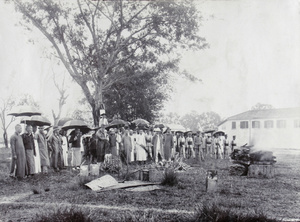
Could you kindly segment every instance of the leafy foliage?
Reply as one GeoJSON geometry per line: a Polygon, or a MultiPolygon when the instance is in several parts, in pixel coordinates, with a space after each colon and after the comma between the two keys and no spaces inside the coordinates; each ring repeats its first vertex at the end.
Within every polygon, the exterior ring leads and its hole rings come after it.
{"type": "Polygon", "coordinates": [[[185,115],[181,118],[181,123],[184,127],[189,128],[194,131],[201,130],[206,131],[204,130],[215,129],[217,128],[217,124],[221,121],[221,118],[217,113],[213,112],[205,112],[201,114],[199,114],[195,111],[192,111],[192,112],[185,115]]]}
{"type": "Polygon", "coordinates": [[[164,177],[161,184],[164,185],[170,186],[174,186],[178,184],[178,180],[176,172],[175,173],[174,169],[166,169],[165,172],[164,177]]]}
{"type": "Polygon", "coordinates": [[[201,18],[192,1],[105,1],[99,1],[77,0],[77,5],[71,1],[37,0],[24,1],[8,0],[14,2],[17,10],[23,14],[24,18],[23,25],[30,29],[34,25],[50,42],[56,54],[76,83],[80,85],[85,96],[93,111],[94,124],[98,125],[100,107],[103,102],[108,103],[109,110],[115,112],[121,108],[126,110],[120,115],[140,117],[151,116],[161,107],[160,103],[167,98],[164,94],[166,90],[161,85],[166,86],[169,82],[170,73],[178,73],[194,81],[198,79],[183,71],[179,70],[178,66],[180,59],[179,49],[199,50],[207,46],[205,39],[198,35],[201,18]],[[133,99],[125,102],[124,107],[120,104],[120,99],[133,99]],[[134,90],[129,90],[129,86],[133,86],[134,90]],[[126,97],[127,92],[132,92],[126,97]],[[143,91],[142,95],[137,93],[143,91]],[[152,93],[146,95],[147,91],[152,93]]]}

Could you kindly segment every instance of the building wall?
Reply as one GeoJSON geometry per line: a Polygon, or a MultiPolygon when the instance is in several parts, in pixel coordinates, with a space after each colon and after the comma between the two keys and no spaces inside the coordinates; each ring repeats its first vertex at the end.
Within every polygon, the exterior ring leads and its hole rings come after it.
{"type": "Polygon", "coordinates": [[[284,128],[277,128],[277,119],[266,119],[254,120],[260,122],[260,128],[252,128],[252,120],[245,120],[227,121],[219,126],[219,130],[225,131],[228,135],[229,139],[231,139],[233,135],[236,135],[236,139],[238,144],[238,146],[242,145],[246,143],[252,145],[256,148],[261,149],[271,150],[275,151],[277,149],[300,149],[300,143],[299,139],[300,133],[300,127],[295,128],[294,123],[295,119],[291,118],[287,119],[279,119],[281,120],[285,120],[286,124],[284,128]],[[265,128],[263,122],[267,120],[273,120],[273,128],[265,128]],[[248,129],[240,129],[240,121],[248,121],[248,129]],[[236,129],[232,129],[232,122],[236,122],[236,129]]]}

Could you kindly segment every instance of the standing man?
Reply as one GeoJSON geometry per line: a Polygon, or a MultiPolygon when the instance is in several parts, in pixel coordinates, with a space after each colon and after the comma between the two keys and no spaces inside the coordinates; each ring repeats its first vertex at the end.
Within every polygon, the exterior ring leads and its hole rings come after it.
{"type": "Polygon", "coordinates": [[[104,160],[105,154],[106,154],[110,153],[109,146],[109,136],[106,131],[105,129],[105,125],[102,124],[100,129],[97,131],[96,135],[97,143],[96,141],[96,146],[97,162],[104,162],[104,160]]]}
{"type": "Polygon", "coordinates": [[[23,140],[20,134],[22,132],[22,128],[20,124],[17,124],[15,127],[15,133],[11,136],[10,141],[11,148],[12,152],[12,159],[11,174],[13,174],[16,165],[16,167],[15,176],[19,179],[23,179],[25,176],[25,171],[26,161],[25,150],[23,140]]]}
{"type": "Polygon", "coordinates": [[[212,148],[212,142],[213,142],[211,137],[209,134],[206,139],[206,146],[207,154],[211,155],[210,156],[211,158],[214,154],[212,148]]]}
{"type": "Polygon", "coordinates": [[[195,137],[194,136],[195,149],[195,153],[196,157],[200,157],[203,162],[204,159],[202,149],[202,139],[200,131],[197,131],[197,133],[195,137]]]}
{"type": "Polygon", "coordinates": [[[227,134],[225,134],[224,145],[224,158],[225,160],[228,156],[229,159],[229,140],[227,134]]]}
{"type": "Polygon", "coordinates": [[[63,142],[61,137],[59,133],[59,129],[58,127],[54,127],[52,136],[49,138],[49,142],[52,148],[52,154],[51,158],[52,166],[56,172],[63,168],[63,157],[62,142],[63,142]]]}
{"type": "Polygon", "coordinates": [[[34,140],[33,131],[33,129],[31,125],[27,125],[26,128],[26,134],[25,132],[22,136],[25,150],[26,158],[26,163],[25,172],[26,176],[33,176],[35,173],[35,165],[34,156],[36,156],[34,140]]]}
{"type": "Polygon", "coordinates": [[[48,153],[48,150],[46,136],[44,132],[44,127],[40,125],[39,130],[35,136],[35,138],[37,141],[38,147],[40,154],[40,156],[41,170],[43,174],[47,174],[48,173],[48,169],[50,165],[48,153]]]}
{"type": "Polygon", "coordinates": [[[159,157],[161,160],[162,156],[162,152],[161,152],[163,148],[163,139],[161,135],[161,130],[159,128],[155,128],[154,130],[155,134],[153,137],[152,141],[153,147],[152,154],[154,162],[156,163],[159,161],[159,157]]]}
{"type": "Polygon", "coordinates": [[[233,152],[237,145],[236,141],[236,137],[234,134],[233,139],[233,141],[232,139],[230,146],[231,144],[231,152],[233,152]]]}
{"type": "Polygon", "coordinates": [[[118,157],[117,144],[117,137],[114,129],[112,127],[109,131],[110,133],[109,137],[109,141],[111,153],[114,157],[118,157]]]}
{"type": "Polygon", "coordinates": [[[82,134],[80,130],[81,129],[76,128],[75,130],[75,134],[71,135],[70,140],[72,153],[72,161],[71,165],[76,169],[80,169],[81,161],[81,140],[82,134]]]}
{"type": "Polygon", "coordinates": [[[140,133],[136,135],[136,159],[140,164],[145,163],[147,159],[146,144],[146,139],[144,133],[142,129],[140,129],[139,132],[140,133]]]}
{"type": "Polygon", "coordinates": [[[126,157],[126,164],[128,165],[131,161],[131,155],[133,144],[132,145],[132,140],[129,134],[128,130],[125,130],[125,132],[122,138],[122,143],[123,149],[125,153],[126,157]]]}
{"type": "Polygon", "coordinates": [[[170,161],[171,159],[171,150],[172,150],[174,146],[173,135],[171,133],[171,129],[168,127],[166,131],[166,134],[164,136],[164,144],[163,142],[164,146],[163,145],[164,149],[164,157],[166,161],[170,161]]]}

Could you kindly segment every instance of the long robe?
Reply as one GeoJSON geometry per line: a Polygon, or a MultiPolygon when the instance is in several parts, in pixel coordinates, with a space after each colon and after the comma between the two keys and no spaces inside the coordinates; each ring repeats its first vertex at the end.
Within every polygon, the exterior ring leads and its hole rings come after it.
{"type": "Polygon", "coordinates": [[[66,136],[62,136],[62,142],[63,140],[62,147],[63,152],[62,150],[63,158],[64,166],[68,166],[69,165],[68,162],[68,141],[66,136]]]}
{"type": "Polygon", "coordinates": [[[130,158],[130,162],[134,162],[135,161],[135,157],[136,143],[136,135],[130,135],[131,140],[132,144],[132,148],[130,158]]]}
{"type": "Polygon", "coordinates": [[[26,163],[25,150],[22,137],[17,133],[16,133],[11,136],[10,141],[11,146],[12,150],[12,158],[13,158],[15,154],[17,157],[16,162],[15,160],[16,166],[15,176],[19,178],[24,178],[25,176],[25,169],[26,163]]]}
{"type": "Polygon", "coordinates": [[[41,171],[41,166],[40,162],[41,164],[40,157],[40,152],[38,147],[38,143],[36,139],[34,141],[35,145],[35,149],[36,155],[34,156],[35,168],[35,173],[40,173],[41,171]]]}
{"type": "Polygon", "coordinates": [[[62,148],[62,140],[61,136],[58,136],[54,134],[49,138],[49,141],[51,145],[53,151],[52,156],[52,161],[51,159],[52,165],[52,167],[55,169],[62,168],[63,166],[62,148]]]}
{"type": "Polygon", "coordinates": [[[31,175],[35,174],[35,163],[34,159],[35,149],[34,138],[32,134],[24,133],[26,134],[22,134],[23,141],[25,150],[26,160],[25,174],[27,175],[31,175]]]}
{"type": "Polygon", "coordinates": [[[116,157],[118,156],[117,147],[117,138],[115,134],[111,134],[110,136],[109,134],[109,142],[110,146],[111,154],[116,157]]]}
{"type": "Polygon", "coordinates": [[[122,143],[125,151],[126,157],[126,159],[127,163],[131,162],[131,158],[132,146],[133,148],[132,144],[132,140],[130,136],[128,135],[124,135],[122,138],[122,143]]]}
{"type": "Polygon", "coordinates": [[[43,134],[39,132],[35,135],[38,145],[40,158],[40,163],[42,167],[49,167],[50,163],[49,162],[48,150],[46,136],[43,134]]]}
{"type": "Polygon", "coordinates": [[[136,135],[136,157],[137,161],[146,161],[147,159],[147,154],[145,149],[146,147],[146,142],[145,135],[143,134],[140,134],[136,135]]]}
{"type": "Polygon", "coordinates": [[[153,153],[152,151],[153,158],[155,162],[158,162],[158,154],[160,154],[162,158],[163,155],[162,150],[163,152],[162,146],[163,148],[163,140],[161,135],[157,134],[155,135],[154,136],[152,140],[153,146],[153,153]]]}
{"type": "Polygon", "coordinates": [[[174,146],[173,136],[172,134],[168,134],[168,133],[164,135],[164,159],[168,161],[171,159],[171,150],[174,146]]]}

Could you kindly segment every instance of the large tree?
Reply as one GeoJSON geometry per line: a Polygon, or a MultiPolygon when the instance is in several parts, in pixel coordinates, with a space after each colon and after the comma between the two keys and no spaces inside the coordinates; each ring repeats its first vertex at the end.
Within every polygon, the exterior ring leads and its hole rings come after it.
{"type": "Polygon", "coordinates": [[[14,119],[12,116],[7,116],[7,115],[11,109],[15,104],[15,102],[11,95],[5,99],[1,99],[0,109],[0,113],[1,127],[3,131],[3,140],[6,148],[8,148],[8,138],[7,131],[9,126],[10,126],[14,119]]]}
{"type": "Polygon", "coordinates": [[[133,81],[146,77],[151,79],[150,83],[168,84],[169,73],[180,73],[194,79],[194,77],[178,69],[180,54],[180,49],[185,48],[196,50],[201,49],[206,46],[205,40],[198,35],[199,27],[201,19],[192,1],[123,1],[119,0],[113,1],[92,1],[88,0],[66,1],[42,0],[6,0],[15,2],[16,9],[24,15],[24,25],[28,28],[35,26],[47,39],[51,44],[56,54],[71,76],[80,86],[86,98],[92,109],[94,124],[98,126],[100,106],[104,101],[103,97],[111,88],[118,88],[121,83],[126,87],[133,81]]]}
{"type": "Polygon", "coordinates": [[[212,112],[205,112],[201,114],[200,114],[195,111],[193,111],[189,113],[184,115],[181,119],[181,124],[185,127],[190,129],[194,131],[201,130],[201,131],[212,130],[217,129],[217,126],[221,120],[221,117],[217,113],[210,111],[212,112]]]}

